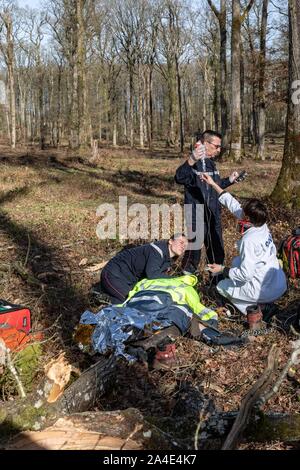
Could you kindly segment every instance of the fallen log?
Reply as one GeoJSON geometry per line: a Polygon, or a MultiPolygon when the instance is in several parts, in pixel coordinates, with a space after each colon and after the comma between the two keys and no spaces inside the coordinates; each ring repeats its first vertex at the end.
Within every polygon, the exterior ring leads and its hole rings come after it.
{"type": "Polygon", "coordinates": [[[0,404],[0,423],[2,436],[16,432],[21,430],[30,429],[38,430],[53,422],[59,417],[63,415],[90,410],[94,407],[95,401],[106,393],[109,389],[113,381],[116,371],[117,362],[115,356],[107,358],[102,357],[99,361],[83,372],[78,379],[73,382],[64,392],[57,401],[49,404],[48,399],[53,388],[53,382],[48,379],[46,379],[42,386],[38,387],[35,392],[24,399],[15,400],[12,402],[7,402],[0,404]]]}
{"type": "MultiPolygon", "coordinates": [[[[156,421],[156,426],[149,422],[138,410],[132,408],[128,410],[104,412],[83,412],[61,417],[51,426],[39,431],[24,431],[13,437],[3,448],[11,450],[58,450],[141,450],[139,449],[154,450],[193,449],[193,432],[185,436],[175,437],[160,429],[165,427],[164,419],[156,421]]],[[[252,417],[244,432],[244,440],[254,442],[270,442],[276,440],[284,442],[290,442],[300,441],[300,415],[266,414],[259,417],[252,417]]],[[[231,428],[238,413],[221,413],[214,416],[201,432],[200,448],[212,448],[212,442],[216,448],[220,448],[218,442],[222,441],[231,428]]],[[[168,418],[169,429],[171,421],[175,424],[177,420],[173,418],[168,418]]]]}
{"type": "Polygon", "coordinates": [[[132,408],[127,410],[106,412],[87,412],[79,413],[58,419],[53,425],[41,431],[36,432],[28,431],[23,432],[14,437],[5,447],[6,450],[130,450],[153,449],[180,449],[180,444],[158,429],[154,426],[149,424],[138,410],[132,408]]]}
{"type": "MultiPolygon", "coordinates": [[[[38,388],[34,394],[26,398],[0,404],[0,417],[1,443],[7,442],[7,437],[23,430],[42,430],[47,426],[51,426],[59,418],[81,413],[84,420],[85,413],[95,407],[95,401],[109,391],[115,379],[117,362],[112,355],[110,358],[103,358],[81,374],[79,378],[68,387],[57,401],[51,404],[47,400],[52,384],[46,381],[43,386],[38,388]]],[[[277,439],[286,442],[300,441],[300,415],[272,414],[255,413],[250,419],[243,432],[244,437],[253,441],[269,441],[277,439]]],[[[193,439],[201,404],[200,400],[195,416],[187,416],[183,413],[182,418],[165,418],[149,419],[149,425],[156,429],[159,435],[165,435],[160,429],[166,429],[165,423],[169,422],[165,436],[164,445],[171,446],[166,448],[173,449],[177,442],[181,442],[181,448],[193,448],[193,439]],[[180,435],[176,432],[179,428],[186,429],[185,435],[180,435]],[[195,424],[194,429],[189,425],[193,420],[195,424]],[[176,441],[172,442],[171,433],[176,441]]],[[[200,440],[204,443],[217,438],[223,440],[229,433],[238,414],[233,412],[227,413],[218,413],[215,409],[201,429],[200,440]]],[[[95,416],[95,422],[99,421],[98,415],[89,412],[90,418],[88,422],[92,423],[95,416]]],[[[153,441],[146,444],[139,441],[141,445],[158,445],[153,441]]],[[[95,423],[90,427],[94,430],[95,423]]]]}

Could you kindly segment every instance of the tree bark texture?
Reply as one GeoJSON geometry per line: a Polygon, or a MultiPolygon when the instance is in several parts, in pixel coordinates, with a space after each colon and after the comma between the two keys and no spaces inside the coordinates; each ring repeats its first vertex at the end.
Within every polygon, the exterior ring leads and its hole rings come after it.
{"type": "Polygon", "coordinates": [[[300,208],[300,94],[299,90],[300,78],[300,0],[289,0],[289,72],[288,95],[288,103],[283,161],[282,166],[276,186],[272,194],[272,199],[285,205],[300,208]]]}

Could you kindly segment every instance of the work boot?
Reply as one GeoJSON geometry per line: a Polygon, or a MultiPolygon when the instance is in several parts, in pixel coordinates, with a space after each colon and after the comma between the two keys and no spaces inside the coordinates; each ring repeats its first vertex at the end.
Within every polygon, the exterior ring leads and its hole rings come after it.
{"type": "Polygon", "coordinates": [[[176,356],[176,350],[175,345],[176,344],[172,343],[171,344],[167,344],[157,351],[152,365],[154,369],[159,369],[157,370],[166,369],[170,369],[175,366],[177,365],[176,356]]]}
{"type": "Polygon", "coordinates": [[[260,307],[263,315],[263,319],[266,323],[270,323],[273,316],[277,314],[279,311],[279,309],[277,305],[273,303],[267,303],[265,304],[260,304],[260,307]]]}
{"type": "Polygon", "coordinates": [[[262,328],[263,324],[262,325],[263,315],[260,307],[261,306],[257,304],[255,305],[251,305],[246,308],[247,316],[248,329],[251,330],[257,330],[262,328]]]}

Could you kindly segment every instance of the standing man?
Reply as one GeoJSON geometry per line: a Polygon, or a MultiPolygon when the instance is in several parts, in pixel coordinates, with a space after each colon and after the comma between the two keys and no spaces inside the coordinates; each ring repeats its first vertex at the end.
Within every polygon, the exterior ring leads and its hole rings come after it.
{"type": "MultiPolygon", "coordinates": [[[[221,148],[221,134],[211,130],[206,130],[201,136],[185,163],[180,166],[176,172],[175,181],[185,186],[185,199],[184,204],[192,204],[192,218],[191,222],[187,221],[188,236],[191,240],[191,233],[195,234],[196,230],[196,210],[197,204],[202,204],[204,208],[204,244],[206,248],[207,258],[208,263],[224,264],[224,252],[221,221],[221,206],[217,194],[212,189],[201,177],[202,173],[208,173],[219,186],[224,189],[234,183],[238,176],[238,172],[233,172],[229,177],[221,179],[215,163],[213,159],[220,154],[221,148]]],[[[188,249],[185,253],[182,266],[184,272],[191,273],[196,273],[200,261],[201,249],[188,249]]],[[[218,282],[217,275],[213,282],[218,282]]]]}

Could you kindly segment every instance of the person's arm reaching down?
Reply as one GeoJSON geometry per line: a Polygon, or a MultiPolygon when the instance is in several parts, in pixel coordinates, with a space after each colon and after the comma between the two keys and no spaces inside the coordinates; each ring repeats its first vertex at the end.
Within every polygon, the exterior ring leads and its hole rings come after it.
{"type": "Polygon", "coordinates": [[[219,200],[221,204],[225,207],[238,219],[242,219],[244,216],[243,210],[240,204],[231,194],[226,192],[212,179],[210,175],[203,173],[202,177],[203,181],[204,181],[215,189],[215,190],[219,195],[219,200]]]}

